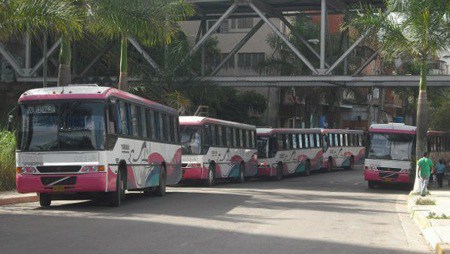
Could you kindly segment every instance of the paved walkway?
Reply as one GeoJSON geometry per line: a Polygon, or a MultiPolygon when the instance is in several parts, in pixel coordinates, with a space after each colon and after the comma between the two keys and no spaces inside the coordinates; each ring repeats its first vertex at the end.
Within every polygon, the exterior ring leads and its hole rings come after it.
{"type": "Polygon", "coordinates": [[[24,194],[20,194],[16,191],[2,191],[4,192],[0,192],[0,205],[14,204],[19,203],[33,202],[37,202],[38,198],[36,194],[34,193],[24,194]]]}
{"type": "Polygon", "coordinates": [[[424,237],[433,249],[439,254],[443,253],[450,254],[450,187],[445,181],[444,188],[429,188],[430,195],[425,196],[425,199],[435,201],[436,205],[416,205],[416,200],[423,198],[417,195],[410,195],[408,203],[408,208],[411,215],[415,222],[420,228],[424,237]],[[445,215],[447,219],[439,219],[436,217],[441,217],[445,215]]]}

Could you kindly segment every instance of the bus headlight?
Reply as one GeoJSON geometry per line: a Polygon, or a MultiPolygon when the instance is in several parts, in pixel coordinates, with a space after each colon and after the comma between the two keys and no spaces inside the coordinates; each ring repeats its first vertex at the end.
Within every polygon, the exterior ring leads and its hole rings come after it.
{"type": "Polygon", "coordinates": [[[39,172],[35,169],[37,168],[31,167],[17,167],[16,169],[16,173],[21,174],[33,174],[39,172]]]}
{"type": "Polygon", "coordinates": [[[83,173],[98,172],[104,172],[105,170],[105,166],[103,165],[96,165],[94,166],[83,166],[81,170],[79,171],[83,173]]]}

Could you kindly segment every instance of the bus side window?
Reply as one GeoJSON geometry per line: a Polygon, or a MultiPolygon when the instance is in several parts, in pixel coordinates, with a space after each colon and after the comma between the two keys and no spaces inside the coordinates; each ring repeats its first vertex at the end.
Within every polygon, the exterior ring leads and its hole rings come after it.
{"type": "Polygon", "coordinates": [[[179,120],[177,116],[175,116],[174,119],[174,133],[175,143],[179,143],[180,142],[179,135],[179,120]]]}
{"type": "Polygon", "coordinates": [[[169,118],[169,130],[170,128],[169,137],[169,141],[173,143],[174,141],[175,143],[175,134],[174,117],[172,116],[168,116],[169,118]]]}
{"type": "Polygon", "coordinates": [[[298,135],[294,134],[290,134],[290,137],[292,141],[292,147],[293,149],[297,149],[298,148],[297,143],[296,136],[298,135]]]}
{"type": "Polygon", "coordinates": [[[303,145],[303,134],[298,134],[298,139],[299,143],[298,141],[298,146],[301,150],[304,146],[303,145]]]}
{"type": "Polygon", "coordinates": [[[148,137],[154,140],[156,138],[155,135],[155,123],[154,112],[149,109],[146,109],[146,117],[147,123],[146,127],[147,129],[147,133],[148,137]]]}
{"type": "Polygon", "coordinates": [[[251,146],[249,147],[253,148],[256,148],[256,133],[255,131],[251,131],[251,136],[250,140],[251,146]]]}
{"type": "Polygon", "coordinates": [[[161,117],[160,119],[161,114],[159,112],[155,111],[154,112],[154,116],[155,130],[155,139],[159,141],[160,139],[161,141],[161,117]]]}
{"type": "Polygon", "coordinates": [[[215,125],[211,125],[209,126],[211,138],[211,144],[212,146],[216,146],[217,144],[217,136],[216,127],[215,125]]]}
{"type": "Polygon", "coordinates": [[[305,148],[309,148],[309,135],[308,134],[304,134],[305,140],[305,148]]]}
{"type": "Polygon", "coordinates": [[[164,142],[168,142],[169,141],[170,131],[169,127],[168,118],[167,114],[162,114],[162,124],[161,129],[163,132],[163,140],[164,142]]]}
{"type": "Polygon", "coordinates": [[[217,126],[217,144],[219,147],[223,146],[224,142],[222,141],[224,140],[223,135],[223,127],[221,126],[217,126]]]}
{"type": "Polygon", "coordinates": [[[127,115],[126,104],[122,102],[118,102],[120,103],[120,115],[119,113],[120,119],[120,126],[121,124],[120,132],[121,130],[120,134],[128,135],[128,130],[127,115]]]}
{"type": "Polygon", "coordinates": [[[118,106],[118,102],[115,103],[111,102],[109,103],[108,112],[108,134],[117,134],[119,131],[120,125],[118,124],[119,122],[118,118],[119,116],[120,109],[118,106]]]}
{"type": "Polygon", "coordinates": [[[137,105],[131,104],[130,107],[130,114],[131,118],[132,132],[131,134],[136,137],[139,136],[138,116],[138,112],[136,106],[137,105]]]}
{"type": "Polygon", "coordinates": [[[140,113],[140,127],[141,133],[143,138],[148,138],[147,131],[147,129],[146,124],[147,126],[146,111],[145,113],[146,109],[144,107],[140,108],[139,106],[138,110],[140,113]]]}
{"type": "Polygon", "coordinates": [[[270,147],[269,148],[270,150],[269,154],[270,152],[270,157],[274,158],[273,157],[275,156],[279,149],[279,141],[277,137],[271,137],[269,140],[270,147]]]}
{"type": "Polygon", "coordinates": [[[316,147],[319,148],[321,147],[320,142],[321,142],[320,137],[320,135],[319,134],[315,134],[316,138],[316,147]]]}

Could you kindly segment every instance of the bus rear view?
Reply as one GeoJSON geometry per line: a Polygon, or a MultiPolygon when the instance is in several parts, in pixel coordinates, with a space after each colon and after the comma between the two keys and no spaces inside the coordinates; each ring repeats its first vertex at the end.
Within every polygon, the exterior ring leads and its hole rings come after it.
{"type": "Polygon", "coordinates": [[[387,124],[375,124],[370,126],[369,133],[369,139],[365,162],[364,176],[369,188],[373,188],[378,183],[397,183],[412,184],[414,181],[414,154],[416,127],[397,123],[391,123],[387,124]]]}

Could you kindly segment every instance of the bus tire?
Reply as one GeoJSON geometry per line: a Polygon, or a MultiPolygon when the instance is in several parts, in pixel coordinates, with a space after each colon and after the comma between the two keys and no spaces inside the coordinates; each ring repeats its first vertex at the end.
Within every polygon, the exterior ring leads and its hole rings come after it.
{"type": "Polygon", "coordinates": [[[305,168],[304,175],[306,176],[310,176],[311,170],[311,164],[309,160],[308,159],[305,163],[305,168]]]}
{"type": "Polygon", "coordinates": [[[282,180],[283,176],[283,165],[282,163],[278,163],[277,168],[277,176],[276,174],[275,180],[279,181],[282,180]]]}
{"type": "Polygon", "coordinates": [[[214,172],[215,166],[213,163],[209,168],[208,173],[208,177],[205,181],[204,179],[204,185],[208,187],[214,186],[216,182],[215,171],[214,172]]]}
{"type": "Polygon", "coordinates": [[[116,184],[116,191],[109,193],[109,198],[110,206],[114,207],[118,207],[122,204],[121,203],[125,196],[125,183],[123,175],[123,171],[119,169],[117,173],[116,184]]]}
{"type": "Polygon", "coordinates": [[[353,170],[354,166],[354,157],[353,154],[350,158],[349,167],[348,165],[345,169],[349,170],[353,170]]]}
{"type": "Polygon", "coordinates": [[[237,181],[238,183],[243,184],[245,181],[245,167],[243,163],[241,163],[239,167],[239,175],[237,181]]]}
{"type": "Polygon", "coordinates": [[[331,157],[329,158],[328,159],[327,172],[331,172],[333,168],[333,161],[331,157]]]}
{"type": "Polygon", "coordinates": [[[155,191],[155,195],[161,197],[163,197],[166,193],[166,186],[167,176],[165,166],[162,166],[161,169],[161,171],[159,175],[159,185],[156,187],[155,191]]]}
{"type": "Polygon", "coordinates": [[[39,202],[41,207],[48,207],[51,205],[52,197],[51,199],[51,194],[44,193],[40,193],[39,196],[39,202]]]}
{"type": "Polygon", "coordinates": [[[370,181],[369,179],[368,183],[368,187],[369,189],[373,189],[375,186],[375,182],[374,181],[370,181]]]}

